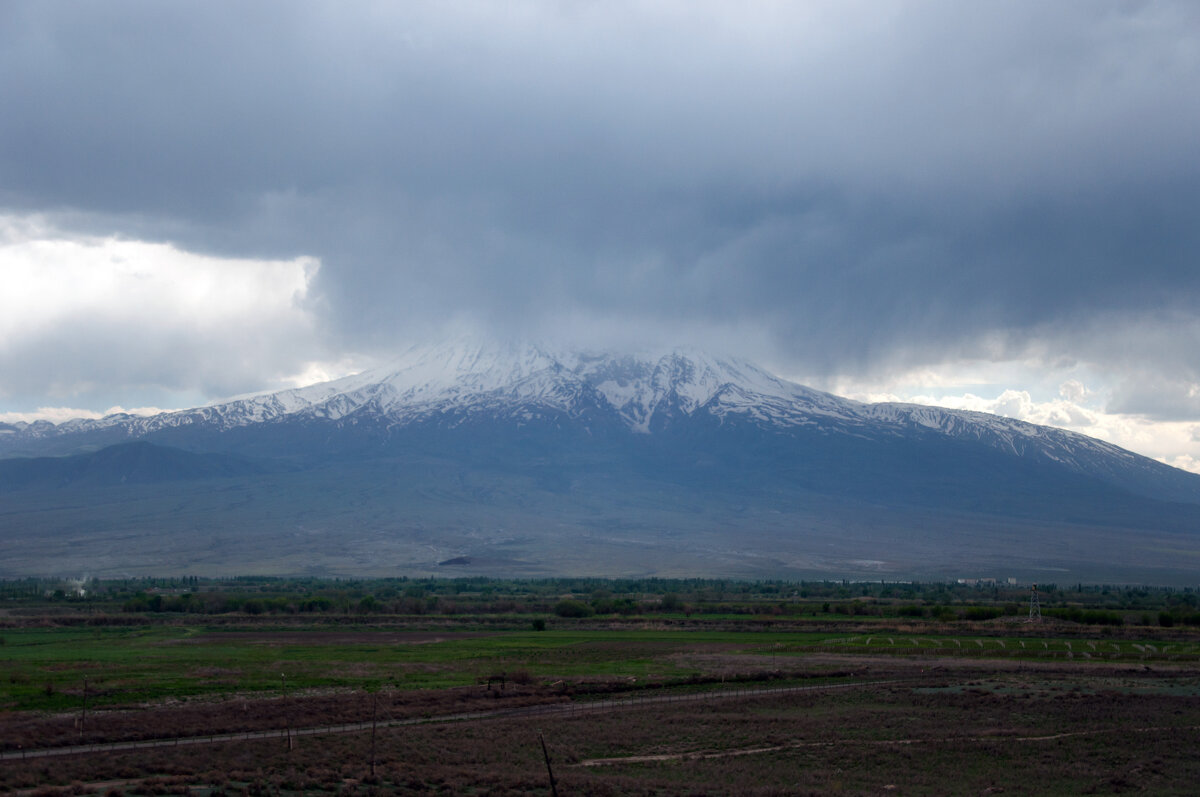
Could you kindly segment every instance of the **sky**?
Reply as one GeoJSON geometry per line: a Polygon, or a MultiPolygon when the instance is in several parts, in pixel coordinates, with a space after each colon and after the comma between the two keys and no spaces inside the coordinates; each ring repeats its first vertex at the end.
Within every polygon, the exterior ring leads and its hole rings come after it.
{"type": "Polygon", "coordinates": [[[1200,473],[1200,4],[1189,2],[1038,1],[604,2],[72,2],[7,0],[0,16],[0,422],[196,406],[225,396],[309,383],[366,368],[411,345],[459,330],[605,346],[684,343],[739,353],[803,384],[866,400],[903,400],[983,410],[1080,431],[1200,473]]]}

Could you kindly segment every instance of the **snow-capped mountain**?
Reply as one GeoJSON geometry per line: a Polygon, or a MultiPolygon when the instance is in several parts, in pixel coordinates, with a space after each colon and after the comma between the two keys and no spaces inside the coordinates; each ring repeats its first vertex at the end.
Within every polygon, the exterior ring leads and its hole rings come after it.
{"type": "Polygon", "coordinates": [[[265,424],[275,427],[292,424],[369,425],[386,436],[417,425],[447,428],[504,421],[518,428],[551,419],[576,422],[588,433],[596,426],[644,436],[698,424],[751,426],[785,436],[805,431],[873,438],[928,436],[978,443],[1012,456],[1044,461],[1154,497],[1200,501],[1200,479],[1088,436],[982,413],[896,403],[865,404],[788,382],[747,361],[686,349],[613,354],[578,351],[533,344],[457,341],[430,347],[414,347],[383,366],[337,380],[305,387],[241,397],[194,409],[145,417],[114,415],[97,420],[73,420],[56,426],[45,422],[10,427],[10,434],[0,436],[0,452],[57,450],[74,439],[112,441],[160,437],[170,442],[173,432],[186,431],[194,448],[197,432],[223,432],[265,424]]]}
{"type": "Polygon", "coordinates": [[[649,433],[655,417],[668,410],[689,415],[711,403],[710,411],[756,413],[763,421],[787,424],[803,422],[793,410],[801,405],[806,413],[855,415],[857,404],[780,380],[750,363],[685,350],[615,355],[553,350],[540,345],[459,343],[430,347],[415,347],[386,365],[337,380],[301,388],[245,396],[194,409],[146,417],[123,415],[69,421],[56,426],[47,422],[14,426],[22,436],[48,437],[117,427],[134,437],[169,428],[204,424],[221,430],[287,418],[338,421],[358,413],[386,417],[395,425],[444,415],[496,413],[518,417],[550,411],[574,415],[598,408],[611,412],[633,432],[649,433]]]}
{"type": "Polygon", "coordinates": [[[1081,435],[979,413],[903,404],[864,404],[796,385],[743,360],[684,349],[611,354],[541,346],[461,342],[412,349],[384,366],[328,383],[236,398],[177,413],[0,426],[0,572],[1,576],[51,572],[194,573],[437,574],[448,561],[493,575],[699,575],[761,577],[942,577],[963,571],[1020,574],[1037,581],[1045,568],[1086,578],[1192,584],[1200,565],[1200,477],[1081,435]]]}

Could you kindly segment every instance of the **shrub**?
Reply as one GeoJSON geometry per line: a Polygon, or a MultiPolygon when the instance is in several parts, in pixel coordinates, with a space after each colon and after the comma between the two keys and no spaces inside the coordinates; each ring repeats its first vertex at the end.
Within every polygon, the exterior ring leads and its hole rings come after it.
{"type": "Polygon", "coordinates": [[[636,602],[631,599],[625,598],[600,597],[592,600],[591,604],[597,614],[617,614],[628,615],[636,613],[639,607],[636,602]]]}
{"type": "Polygon", "coordinates": [[[965,619],[973,621],[984,621],[994,619],[1001,616],[1002,612],[1001,608],[972,606],[966,609],[965,615],[965,619]]]}
{"type": "Polygon", "coordinates": [[[592,616],[594,612],[591,606],[581,601],[572,599],[565,599],[555,604],[554,611],[558,616],[566,618],[583,618],[592,616]]]}
{"type": "Polygon", "coordinates": [[[1120,613],[1100,610],[1084,610],[1072,607],[1063,609],[1056,608],[1043,610],[1043,615],[1079,623],[1098,625],[1124,625],[1124,618],[1120,613]]]}
{"type": "Polygon", "coordinates": [[[299,608],[303,612],[322,612],[330,610],[333,605],[332,601],[328,598],[323,596],[312,597],[301,602],[299,608]]]}
{"type": "Polygon", "coordinates": [[[534,678],[530,671],[525,669],[519,669],[508,673],[508,679],[515,684],[522,685],[528,685],[534,683],[534,678]]]}

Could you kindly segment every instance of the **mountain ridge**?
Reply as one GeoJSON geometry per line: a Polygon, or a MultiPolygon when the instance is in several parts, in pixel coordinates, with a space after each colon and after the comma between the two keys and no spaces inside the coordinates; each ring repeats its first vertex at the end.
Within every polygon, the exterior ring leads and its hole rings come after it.
{"type": "Polygon", "coordinates": [[[495,346],[470,351],[414,349],[390,364],[327,384],[244,397],[166,415],[13,426],[0,435],[0,509],[0,577],[83,572],[121,574],[439,575],[440,563],[465,557],[474,564],[454,575],[543,576],[554,575],[933,579],[990,573],[1044,581],[1049,572],[1076,580],[1194,585],[1200,566],[1200,477],[1075,433],[978,413],[902,404],[863,404],[791,383],[743,361],[683,351],[607,355],[495,346]],[[258,472],[219,472],[173,465],[174,479],[149,478],[130,442],[154,446],[152,460],[164,463],[249,462],[258,472]],[[57,480],[35,470],[89,473],[89,478],[57,480]],[[35,461],[12,459],[17,453],[59,456],[35,461]]]}
{"type": "Polygon", "coordinates": [[[154,484],[164,482],[198,479],[216,479],[245,476],[262,473],[263,467],[243,458],[215,453],[195,453],[136,440],[104,447],[94,452],[58,457],[16,458],[0,459],[0,493],[26,489],[49,490],[75,486],[104,487],[128,484],[154,484]]]}
{"type": "Polygon", "coordinates": [[[1085,435],[990,414],[901,403],[865,404],[785,381],[742,359],[714,356],[688,348],[608,355],[531,344],[456,342],[433,347],[414,347],[385,365],[327,383],[236,398],[202,407],[150,416],[111,415],[101,419],[15,425],[9,435],[0,435],[0,455],[68,452],[38,442],[95,436],[102,443],[145,438],[179,429],[223,431],[260,424],[297,422],[346,424],[378,421],[389,431],[421,423],[463,424],[474,418],[504,418],[519,424],[551,413],[640,434],[653,434],[700,412],[722,424],[736,417],[783,435],[798,427],[819,427],[843,434],[902,435],[929,430],[952,438],[974,440],[1020,457],[1042,457],[1125,489],[1159,499],[1200,503],[1200,477],[1085,435]]]}

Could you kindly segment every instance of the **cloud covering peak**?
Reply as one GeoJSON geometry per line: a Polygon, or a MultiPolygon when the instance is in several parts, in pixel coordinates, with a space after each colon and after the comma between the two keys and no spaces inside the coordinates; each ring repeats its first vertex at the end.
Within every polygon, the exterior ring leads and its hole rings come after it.
{"type": "MultiPolygon", "coordinates": [[[[254,281],[262,308],[211,299],[248,319],[227,324],[255,344],[221,377],[205,364],[186,374],[134,346],[124,348],[128,384],[149,380],[176,394],[244,390],[256,369],[269,381],[327,360],[379,356],[453,324],[533,337],[686,339],[744,349],[803,379],[868,379],[965,363],[1036,362],[1062,382],[1081,363],[1110,386],[1114,410],[1174,420],[1197,418],[1200,229],[1192,217],[1200,202],[1200,94],[1200,7],[1190,2],[885,2],[802,3],[287,3],[5,3],[0,18],[0,204],[10,219],[40,218],[69,240],[147,242],[175,255],[151,258],[191,285],[225,259],[231,295],[254,281]]],[[[53,333],[6,340],[3,394],[31,394],[58,384],[37,363],[106,325],[61,305],[53,333]]],[[[204,359],[190,340],[228,351],[215,327],[176,338],[164,328],[159,347],[204,359]]],[[[114,299],[130,330],[158,323],[114,299]]]]}

